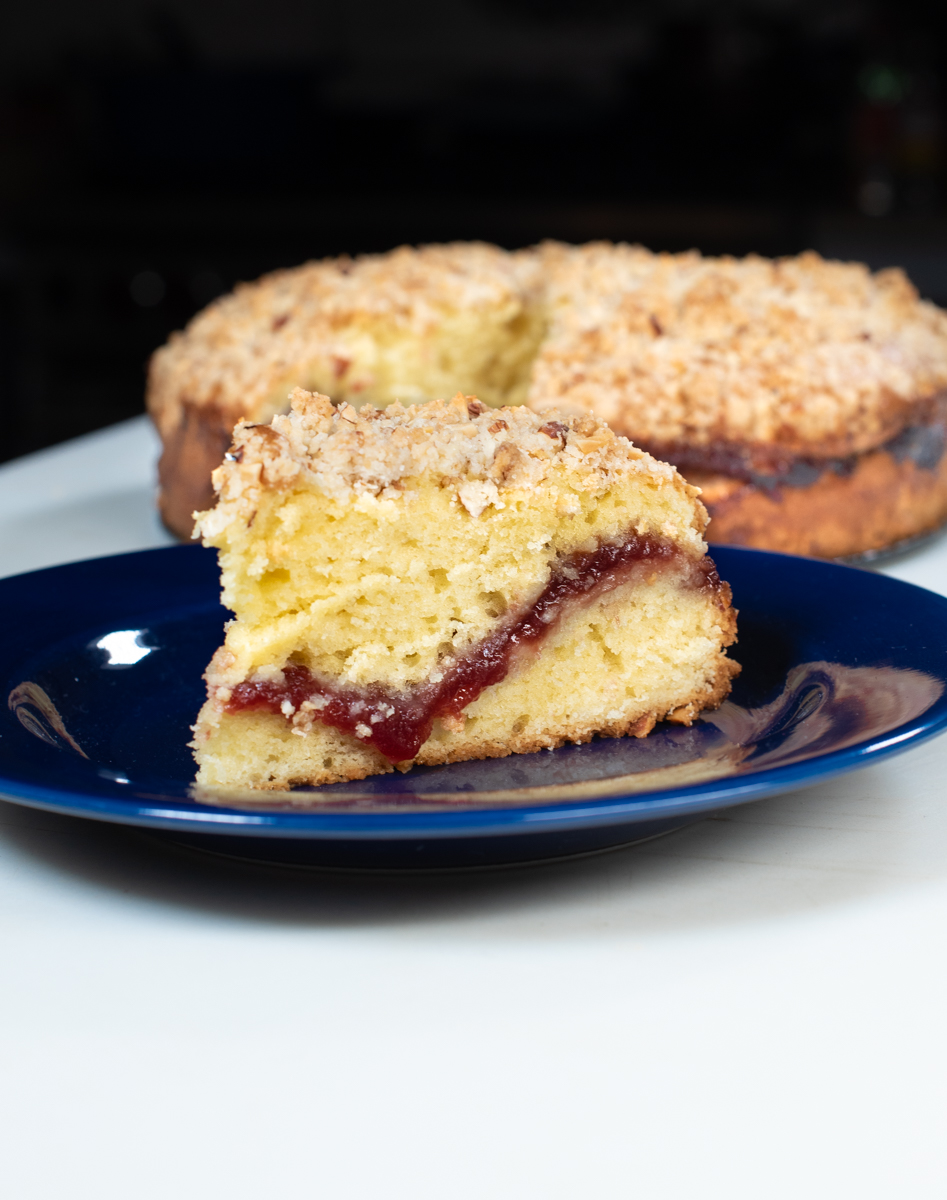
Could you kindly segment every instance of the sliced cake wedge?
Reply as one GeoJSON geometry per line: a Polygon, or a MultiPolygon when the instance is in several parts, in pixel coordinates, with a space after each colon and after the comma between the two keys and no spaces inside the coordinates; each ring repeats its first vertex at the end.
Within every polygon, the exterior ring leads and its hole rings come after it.
{"type": "Polygon", "coordinates": [[[735,639],[735,613],[702,540],[707,517],[697,493],[673,468],[648,456],[591,415],[564,421],[519,407],[489,409],[472,397],[387,409],[335,407],[326,397],[296,389],[290,413],[266,425],[238,424],[232,449],[214,476],[218,505],[198,516],[197,531],[220,552],[224,602],[236,615],[206,673],[208,696],[193,731],[200,785],[276,789],[355,779],[398,768],[528,752],[602,735],[646,735],[661,718],[687,723],[725,698],[738,667],[724,651],[735,639]]]}

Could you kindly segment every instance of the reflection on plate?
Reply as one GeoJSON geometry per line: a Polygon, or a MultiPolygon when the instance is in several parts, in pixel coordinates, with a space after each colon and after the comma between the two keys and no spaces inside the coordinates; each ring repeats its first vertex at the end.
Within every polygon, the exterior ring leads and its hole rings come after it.
{"type": "Polygon", "coordinates": [[[714,547],[713,554],[740,610],[740,641],[734,654],[744,667],[730,700],[689,728],[661,725],[646,739],[604,739],[536,754],[426,768],[317,789],[278,794],[195,790],[188,731],[202,699],[201,673],[220,640],[225,611],[218,605],[215,555],[195,547],[175,547],[79,563],[0,581],[0,601],[9,635],[0,651],[7,710],[0,724],[0,795],[17,802],[94,818],[173,831],[178,840],[242,856],[293,862],[377,868],[479,865],[582,853],[657,835],[720,808],[818,781],[912,746],[947,726],[947,599],[906,584],[842,566],[757,551],[714,547]]]}

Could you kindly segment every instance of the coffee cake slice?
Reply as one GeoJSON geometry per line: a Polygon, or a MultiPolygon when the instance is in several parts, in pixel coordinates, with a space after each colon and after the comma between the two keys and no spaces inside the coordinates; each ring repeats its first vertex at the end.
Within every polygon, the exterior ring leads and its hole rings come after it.
{"type": "Polygon", "coordinates": [[[724,652],[736,636],[729,587],[719,579],[702,540],[707,516],[694,490],[669,466],[648,456],[591,415],[562,421],[521,407],[489,409],[472,397],[387,409],[335,407],[326,397],[295,389],[290,413],[266,425],[238,424],[232,449],[214,477],[218,506],[197,516],[197,530],[220,554],[224,603],[236,613],[206,673],[208,696],[193,731],[200,785],[276,789],[356,779],[393,769],[534,751],[601,735],[647,734],[661,718],[686,723],[725,698],[738,667],[724,652]]]}

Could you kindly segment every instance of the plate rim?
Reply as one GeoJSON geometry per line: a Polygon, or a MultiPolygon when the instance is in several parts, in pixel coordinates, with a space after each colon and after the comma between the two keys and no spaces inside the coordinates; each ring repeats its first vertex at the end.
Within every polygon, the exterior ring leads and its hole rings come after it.
{"type": "Polygon", "coordinates": [[[128,801],[26,784],[17,784],[18,792],[10,793],[8,777],[0,776],[0,799],[23,807],[135,827],[237,836],[334,840],[373,840],[448,839],[474,835],[490,837],[567,830],[570,826],[597,827],[631,824],[717,811],[816,784],[864,768],[932,740],[947,728],[947,697],[942,697],[923,717],[942,704],[937,720],[918,728],[916,720],[889,732],[876,742],[870,741],[798,762],[693,785],[586,800],[548,802],[544,804],[448,809],[413,811],[252,812],[169,800],[150,804],[131,794],[128,801]]]}
{"type": "MultiPolygon", "coordinates": [[[[468,807],[460,799],[456,808],[372,812],[367,810],[297,811],[218,807],[130,790],[126,797],[83,792],[12,778],[0,769],[0,799],[20,806],[114,824],[170,831],[252,837],[354,841],[440,839],[506,836],[634,824],[712,812],[817,783],[879,762],[927,742],[947,730],[947,689],[918,717],[849,746],[793,762],[691,784],[594,798],[468,807]]],[[[717,545],[710,548],[711,556],[722,548],[753,560],[792,559],[829,572],[849,572],[935,599],[947,606],[947,597],[910,583],[853,566],[750,548],[717,545]]],[[[141,556],[180,555],[195,547],[178,545],[89,558],[3,578],[0,586],[67,569],[141,556]]]]}

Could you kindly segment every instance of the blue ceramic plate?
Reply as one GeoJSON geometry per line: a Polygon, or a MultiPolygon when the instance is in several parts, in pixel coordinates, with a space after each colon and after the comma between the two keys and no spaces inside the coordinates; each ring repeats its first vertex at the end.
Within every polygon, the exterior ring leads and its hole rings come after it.
{"type": "Polygon", "coordinates": [[[714,547],[714,556],[740,610],[738,659],[744,666],[730,700],[690,728],[660,726],[646,739],[605,739],[532,755],[414,770],[306,792],[196,794],[188,731],[203,698],[202,671],[220,640],[227,613],[219,604],[216,555],[197,547],[175,547],[82,562],[0,580],[3,637],[0,673],[9,703],[0,720],[0,795],[11,801],[70,814],[168,831],[179,840],[227,853],[296,863],[377,868],[472,866],[572,855],[655,836],[719,809],[831,777],[900,752],[942,731],[947,723],[947,598],[854,568],[750,550],[714,547]]]}

